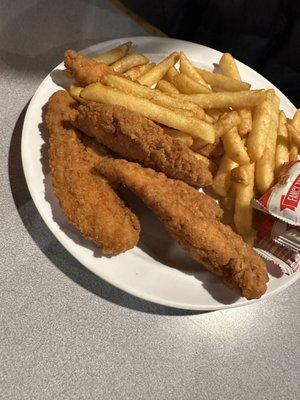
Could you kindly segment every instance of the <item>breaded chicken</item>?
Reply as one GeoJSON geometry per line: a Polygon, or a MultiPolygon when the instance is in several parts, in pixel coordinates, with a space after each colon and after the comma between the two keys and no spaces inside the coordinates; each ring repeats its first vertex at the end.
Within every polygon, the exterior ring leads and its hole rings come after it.
{"type": "Polygon", "coordinates": [[[107,152],[104,148],[92,139],[86,137],[72,127],[69,121],[75,111],[76,103],[68,93],[63,91],[59,91],[50,97],[45,117],[47,126],[50,133],[50,147],[49,154],[53,189],[58,198],[62,211],[71,223],[88,239],[100,247],[103,253],[110,254],[117,254],[125,251],[135,246],[139,239],[140,226],[137,218],[123,203],[109,183],[95,172],[94,167],[107,152]]]}
{"type": "Polygon", "coordinates": [[[113,182],[119,182],[125,185],[135,193],[156,213],[167,229],[183,248],[187,250],[195,260],[202,264],[210,271],[221,278],[225,284],[234,289],[241,295],[249,299],[259,298],[266,291],[268,279],[267,269],[264,262],[252,248],[243,242],[242,238],[233,232],[230,227],[223,224],[217,219],[222,213],[219,207],[207,196],[198,192],[183,182],[166,178],[164,174],[155,172],[151,169],[144,169],[140,165],[122,160],[116,160],[109,158],[103,158],[96,167],[100,174],[113,182]]]}
{"type": "Polygon", "coordinates": [[[116,74],[115,71],[105,64],[101,62],[95,60],[91,58],[86,57],[83,55],[72,50],[66,50],[64,58],[65,66],[72,76],[76,80],[79,85],[83,87],[95,82],[99,82],[104,75],[109,74],[116,74]]]}
{"type": "Polygon", "coordinates": [[[78,107],[78,113],[73,123],[75,126],[88,135],[95,138],[101,143],[122,157],[130,161],[138,162],[142,165],[165,173],[168,177],[178,179],[194,186],[204,186],[212,183],[212,176],[207,166],[195,156],[193,152],[185,145],[180,143],[164,133],[162,128],[147,118],[137,113],[130,111],[123,107],[106,104],[101,104],[93,102],[87,102],[78,107]]]}

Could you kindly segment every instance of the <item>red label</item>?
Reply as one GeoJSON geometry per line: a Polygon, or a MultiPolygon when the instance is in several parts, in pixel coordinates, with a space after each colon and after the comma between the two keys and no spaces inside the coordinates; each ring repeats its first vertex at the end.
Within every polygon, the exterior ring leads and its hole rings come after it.
{"type": "Polygon", "coordinates": [[[293,211],[295,211],[298,206],[300,199],[300,175],[298,175],[295,180],[292,184],[287,194],[281,196],[280,208],[280,212],[281,211],[287,208],[293,211]]]}

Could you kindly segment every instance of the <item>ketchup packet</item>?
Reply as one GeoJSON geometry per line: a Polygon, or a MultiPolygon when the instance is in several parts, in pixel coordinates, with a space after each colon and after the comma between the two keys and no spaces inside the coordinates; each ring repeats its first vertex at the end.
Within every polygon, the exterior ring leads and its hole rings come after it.
{"type": "Polygon", "coordinates": [[[284,165],[280,173],[277,183],[257,200],[254,200],[254,207],[266,212],[267,212],[291,225],[300,226],[300,160],[296,160],[284,165]]]}
{"type": "Polygon", "coordinates": [[[257,237],[256,250],[262,257],[274,263],[280,267],[283,273],[290,275],[300,269],[300,228],[296,226],[290,225],[283,221],[275,218],[271,215],[263,214],[260,213],[255,220],[255,228],[257,232],[257,237]]]}

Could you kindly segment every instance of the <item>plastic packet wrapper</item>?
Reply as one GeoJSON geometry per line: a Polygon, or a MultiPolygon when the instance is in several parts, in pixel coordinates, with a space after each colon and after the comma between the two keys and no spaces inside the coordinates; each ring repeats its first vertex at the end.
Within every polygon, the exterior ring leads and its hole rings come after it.
{"type": "Polygon", "coordinates": [[[257,242],[255,247],[257,252],[264,258],[279,266],[282,272],[289,275],[293,274],[300,269],[300,227],[290,225],[283,221],[275,218],[271,215],[260,213],[255,220],[255,228],[257,232],[257,242]]]}
{"type": "Polygon", "coordinates": [[[277,183],[257,200],[254,200],[253,206],[256,208],[266,212],[283,221],[290,225],[300,226],[300,160],[295,160],[295,161],[285,164],[280,172],[277,183]]]}

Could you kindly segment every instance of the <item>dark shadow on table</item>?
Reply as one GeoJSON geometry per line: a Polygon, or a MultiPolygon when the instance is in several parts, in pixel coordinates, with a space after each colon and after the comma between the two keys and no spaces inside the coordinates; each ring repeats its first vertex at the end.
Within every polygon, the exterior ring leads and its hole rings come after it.
{"type": "Polygon", "coordinates": [[[21,138],[23,123],[28,104],[20,115],[14,129],[11,141],[9,155],[9,174],[12,193],[19,215],[27,230],[39,248],[56,267],[76,283],[96,295],[108,301],[123,307],[151,314],[165,315],[184,316],[199,314],[201,313],[197,311],[193,311],[176,309],[159,305],[139,299],[109,284],[91,272],[83,266],[72,256],[63,247],[54,237],[43,221],[33,203],[27,186],[22,166],[21,155],[21,138]],[[30,223],[31,218],[31,213],[35,213],[35,219],[39,220],[37,230],[36,225],[30,223]],[[30,201],[30,208],[23,206],[30,201]],[[49,238],[46,241],[49,245],[45,246],[45,236],[49,238]]]}

